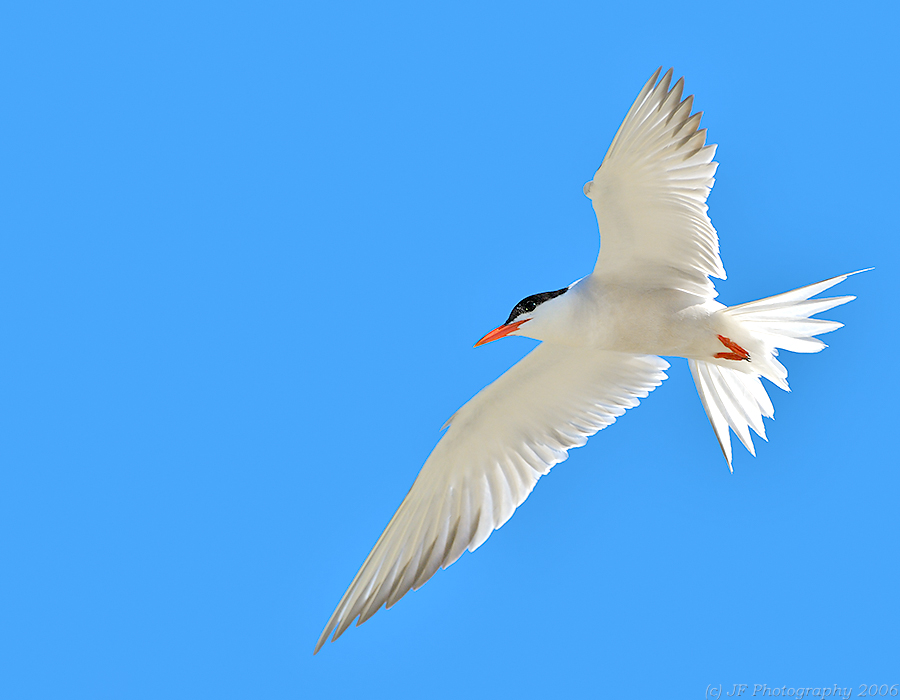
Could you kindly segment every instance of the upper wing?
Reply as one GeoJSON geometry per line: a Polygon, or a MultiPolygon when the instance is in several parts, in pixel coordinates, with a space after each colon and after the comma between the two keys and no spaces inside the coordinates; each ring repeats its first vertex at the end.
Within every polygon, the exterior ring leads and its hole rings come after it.
{"type": "Polygon", "coordinates": [[[705,145],[706,129],[698,129],[702,113],[691,115],[693,95],[682,101],[683,77],[669,90],[672,74],[671,68],[657,84],[660,69],[647,82],[626,116],[593,180],[584,186],[585,194],[592,200],[601,232],[601,248],[595,271],[607,282],[623,282],[677,289],[708,299],[717,296],[709,276],[724,279],[726,275],[720,258],[717,234],[707,215],[706,200],[713,185],[717,163],[713,161],[716,145],[705,145]]]}
{"type": "Polygon", "coordinates": [[[406,593],[423,585],[441,567],[446,568],[460,557],[465,549],[474,550],[507,521],[532,490],[538,478],[567,457],[567,450],[584,444],[589,436],[608,425],[665,380],[668,363],[656,356],[644,356],[552,346],[545,342],[473,398],[447,421],[450,427],[435,447],[408,493],[341,600],[318,641],[316,653],[332,631],[336,640],[359,615],[359,625],[386,604],[388,609],[406,593]]]}

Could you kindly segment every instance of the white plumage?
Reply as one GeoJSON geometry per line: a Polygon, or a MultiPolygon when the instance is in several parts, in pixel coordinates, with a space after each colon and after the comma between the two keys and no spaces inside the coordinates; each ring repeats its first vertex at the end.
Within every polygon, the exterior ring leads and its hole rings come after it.
{"type": "Polygon", "coordinates": [[[599,170],[583,188],[595,208],[601,235],[601,251],[593,273],[564,289],[527,298],[518,304],[507,321],[478,344],[509,335],[524,335],[544,342],[455,413],[409,492],[347,590],[318,640],[316,653],[332,633],[335,640],[357,619],[359,625],[384,606],[389,607],[458,559],[465,550],[473,551],[510,518],[543,474],[644,397],[665,379],[668,364],[660,355],[687,357],[703,404],[728,463],[732,462],[729,427],[753,454],[750,430],[765,438],[762,416],[773,417],[773,406],[761,382],[761,375],[786,390],[786,371],[776,357],[778,348],[799,352],[817,352],[826,346],[813,336],[840,328],[841,324],[809,317],[855,298],[810,299],[848,277],[843,275],[777,296],[729,308],[715,301],[716,291],[709,277],[725,278],[716,232],[708,218],[706,200],[715,179],[714,145],[706,145],[699,114],[691,114],[692,97],[682,100],[683,80],[671,86],[672,70],[659,79],[659,69],[643,88],[616,135],[599,170]]]}

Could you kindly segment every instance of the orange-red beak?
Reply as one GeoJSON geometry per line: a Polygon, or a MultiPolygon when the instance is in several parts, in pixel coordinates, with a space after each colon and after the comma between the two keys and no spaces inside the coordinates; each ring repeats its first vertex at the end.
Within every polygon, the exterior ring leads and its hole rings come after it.
{"type": "Polygon", "coordinates": [[[506,336],[516,330],[530,319],[523,319],[525,320],[515,321],[509,324],[501,326],[491,331],[478,341],[474,346],[475,347],[497,340],[506,336]]]}

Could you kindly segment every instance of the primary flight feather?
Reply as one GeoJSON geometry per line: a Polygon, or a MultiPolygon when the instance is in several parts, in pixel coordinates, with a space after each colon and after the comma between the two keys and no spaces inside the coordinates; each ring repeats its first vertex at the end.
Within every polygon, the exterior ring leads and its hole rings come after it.
{"type": "Polygon", "coordinates": [[[750,430],[765,438],[762,416],[773,417],[773,408],[760,376],[787,390],[786,370],[776,358],[778,348],[799,352],[817,352],[826,346],[814,336],[837,329],[843,324],[810,317],[847,302],[855,297],[811,298],[846,279],[847,274],[769,298],[729,308],[715,301],[716,292],[710,277],[725,279],[717,235],[707,214],[706,200],[715,180],[715,145],[706,144],[699,113],[691,114],[693,96],[682,99],[683,79],[672,84],[672,69],[660,78],[661,68],[645,84],[621,125],[599,169],[583,190],[593,203],[600,230],[601,250],[593,273],[560,290],[533,295],[518,303],[505,323],[482,338],[477,345],[512,335],[526,336],[543,342],[455,413],[446,424],[447,429],[330,618],[315,647],[317,653],[330,635],[336,640],[356,619],[361,625],[383,606],[390,607],[408,592],[483,543],[527,497],[541,475],[647,395],[665,379],[668,365],[661,355],[687,358],[702,402],[730,468],[732,457],[729,428],[753,454],[750,430]]]}

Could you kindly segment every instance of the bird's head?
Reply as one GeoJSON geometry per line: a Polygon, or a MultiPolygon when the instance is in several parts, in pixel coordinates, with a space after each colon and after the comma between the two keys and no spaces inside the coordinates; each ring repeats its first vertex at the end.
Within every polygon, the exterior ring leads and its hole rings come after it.
{"type": "Polygon", "coordinates": [[[546,305],[547,302],[565,293],[569,287],[558,290],[532,295],[523,299],[516,304],[505,323],[488,333],[475,344],[476,347],[510,335],[518,335],[540,339],[537,327],[540,323],[542,318],[547,316],[552,305],[546,305]],[[534,320],[535,326],[524,329],[521,327],[534,320]]]}

